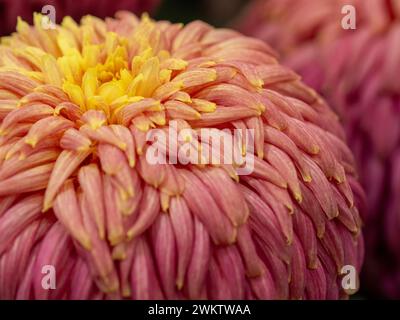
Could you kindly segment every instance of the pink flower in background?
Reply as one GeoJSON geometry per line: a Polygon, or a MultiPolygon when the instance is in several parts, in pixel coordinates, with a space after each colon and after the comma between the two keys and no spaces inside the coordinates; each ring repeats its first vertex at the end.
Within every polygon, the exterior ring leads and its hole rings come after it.
{"type": "MultiPolygon", "coordinates": [[[[206,298],[217,299],[344,299],[358,288],[343,289],[341,271],[344,265],[353,265],[357,274],[363,259],[363,243],[358,206],[362,206],[363,192],[356,179],[353,156],[344,141],[344,133],[336,116],[315,92],[303,84],[293,72],[277,63],[273,51],[261,41],[243,36],[229,29],[216,29],[198,20],[187,25],[152,21],[145,14],[141,19],[125,12],[105,21],[86,16],[79,25],[68,17],[54,30],[42,30],[40,14],[35,16],[33,27],[19,20],[16,33],[5,39],[0,49],[0,299],[98,299],[109,298],[162,299],[206,298]],[[150,164],[146,157],[150,144],[145,137],[153,127],[169,134],[171,120],[191,132],[210,127],[221,133],[233,128],[254,130],[254,149],[243,150],[245,157],[254,160],[254,170],[248,175],[238,176],[237,171],[243,164],[150,164]],[[45,291],[41,285],[44,265],[54,266],[57,272],[57,289],[45,291]]],[[[188,146],[194,155],[201,153],[195,138],[189,133],[179,151],[188,146]]],[[[213,147],[220,157],[225,148],[213,147]]]]}
{"type": "Polygon", "coordinates": [[[357,25],[369,24],[372,28],[380,29],[385,28],[392,18],[387,16],[388,10],[390,10],[390,15],[397,15],[400,11],[400,3],[396,0],[368,0],[368,6],[364,0],[328,0],[324,1],[312,0],[253,0],[249,4],[237,18],[234,24],[235,28],[248,35],[264,40],[275,48],[281,53],[286,55],[292,50],[297,50],[299,46],[316,41],[321,42],[328,42],[344,33],[341,22],[343,17],[342,10],[343,6],[352,5],[356,10],[357,25]]]}
{"type": "Polygon", "coordinates": [[[70,16],[77,20],[83,16],[88,14],[102,18],[112,16],[119,10],[127,10],[137,14],[145,12],[154,12],[161,0],[79,0],[77,1],[65,0],[0,0],[0,35],[6,35],[14,31],[17,23],[18,16],[31,24],[33,12],[41,12],[44,5],[51,5],[55,7],[56,11],[56,16],[57,22],[61,21],[63,17],[70,16]]]}
{"type": "Polygon", "coordinates": [[[256,2],[254,9],[247,11],[252,14],[244,18],[244,23],[257,20],[263,11],[256,6],[263,6],[265,15],[262,24],[243,27],[248,33],[271,41],[280,49],[284,63],[295,70],[303,77],[304,81],[323,95],[331,106],[338,112],[345,127],[349,143],[356,156],[362,182],[367,194],[367,210],[365,219],[366,255],[364,286],[374,294],[383,294],[389,297],[400,297],[400,157],[400,83],[397,79],[400,71],[400,2],[395,0],[345,1],[336,1],[293,0],[281,1],[268,0],[256,2]],[[357,30],[345,30],[340,27],[342,3],[355,5],[357,16],[357,30]]]}

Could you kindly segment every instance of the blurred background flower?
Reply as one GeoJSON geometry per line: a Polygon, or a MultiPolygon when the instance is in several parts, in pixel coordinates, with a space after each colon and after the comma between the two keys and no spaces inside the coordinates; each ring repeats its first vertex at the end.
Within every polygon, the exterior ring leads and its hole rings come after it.
{"type": "Polygon", "coordinates": [[[319,91],[339,114],[346,127],[347,137],[358,162],[362,182],[367,192],[367,207],[365,212],[366,256],[363,281],[364,293],[374,296],[400,298],[400,135],[400,83],[397,78],[400,71],[400,0],[329,0],[325,1],[309,0],[261,0],[252,2],[235,23],[239,29],[249,35],[258,37],[275,46],[279,51],[285,64],[293,68],[303,77],[304,81],[319,91]],[[342,6],[352,4],[356,10],[356,30],[346,30],[342,28],[341,21],[344,16],[341,11],[342,6]]]}
{"type": "Polygon", "coordinates": [[[368,0],[368,2],[363,0],[328,0],[324,1],[312,0],[255,0],[250,2],[237,16],[233,21],[233,25],[243,33],[263,40],[270,44],[282,54],[287,55],[292,50],[297,50],[299,46],[303,46],[308,43],[319,42],[328,42],[340,36],[345,32],[352,32],[344,29],[341,22],[343,17],[342,8],[349,5],[355,7],[356,15],[357,25],[367,25],[371,28],[376,29],[382,29],[391,21],[391,15],[396,14],[399,5],[397,0],[368,0]]]}

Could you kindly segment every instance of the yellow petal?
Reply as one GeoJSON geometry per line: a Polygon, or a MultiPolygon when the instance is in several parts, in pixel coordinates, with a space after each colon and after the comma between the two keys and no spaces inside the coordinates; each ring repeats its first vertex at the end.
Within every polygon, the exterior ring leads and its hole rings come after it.
{"type": "Polygon", "coordinates": [[[78,105],[83,109],[85,109],[85,101],[83,92],[80,86],[73,84],[69,82],[65,82],[63,86],[64,93],[65,92],[66,92],[71,100],[73,102],[78,105]]]}

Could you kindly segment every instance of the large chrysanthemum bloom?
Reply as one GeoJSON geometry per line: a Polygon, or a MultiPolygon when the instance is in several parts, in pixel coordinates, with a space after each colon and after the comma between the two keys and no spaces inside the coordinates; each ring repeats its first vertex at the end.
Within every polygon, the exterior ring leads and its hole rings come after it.
{"type": "MultiPolygon", "coordinates": [[[[313,37],[295,37],[278,45],[284,57],[284,63],[301,74],[305,82],[320,92],[340,115],[347,131],[348,139],[360,168],[361,179],[368,196],[365,233],[366,237],[367,254],[365,266],[365,282],[372,293],[386,295],[390,297],[400,297],[400,248],[399,244],[400,216],[400,172],[400,87],[396,79],[400,69],[400,2],[379,0],[349,2],[356,6],[356,30],[345,30],[340,28],[341,12],[340,1],[294,1],[290,0],[279,3],[272,1],[261,1],[273,11],[272,6],[279,8],[281,17],[291,18],[290,30],[284,28],[285,18],[279,22],[280,30],[274,28],[271,32],[279,42],[278,32],[285,34],[292,30],[309,26],[308,30],[313,30],[313,37]],[[307,12],[321,19],[306,19],[302,12],[307,12]],[[298,6],[303,5],[302,11],[292,10],[290,4],[298,6]],[[336,23],[336,33],[331,30],[332,18],[336,23]],[[325,12],[320,16],[317,12],[325,12]]],[[[268,20],[264,24],[268,30],[268,20]]]]}
{"type": "Polygon", "coordinates": [[[9,34],[15,30],[17,17],[21,17],[25,21],[31,21],[32,17],[32,12],[42,12],[43,7],[50,5],[54,7],[57,21],[61,21],[63,17],[68,16],[78,20],[84,15],[89,14],[102,18],[109,16],[120,10],[127,10],[139,14],[143,12],[154,12],[161,0],[119,0],[115,1],[105,0],[80,0],[78,5],[76,1],[66,0],[0,0],[0,35],[5,35],[9,34]]]}
{"type": "MultiPolygon", "coordinates": [[[[119,13],[116,18],[104,20],[86,16],[79,26],[68,18],[55,30],[42,30],[38,15],[32,28],[20,20],[16,33],[2,41],[0,49],[0,155],[0,298],[66,299],[139,298],[309,299],[344,298],[355,289],[354,282],[363,258],[361,223],[357,207],[363,193],[357,182],[351,153],[343,140],[344,134],[335,115],[316,93],[301,82],[296,74],[278,64],[271,49],[264,43],[227,29],[217,29],[198,21],[184,26],[163,21],[155,22],[145,16],[140,20],[129,13],[119,13]],[[150,164],[145,155],[153,144],[145,138],[153,128],[170,133],[172,121],[191,132],[207,127],[229,135],[232,129],[254,129],[254,148],[243,150],[247,160],[252,159],[255,168],[247,175],[236,174],[244,163],[202,163],[150,164]],[[56,269],[56,290],[43,289],[43,267],[56,269]],[[342,286],[342,270],[350,270],[349,286],[342,286]]],[[[185,138],[192,150],[196,148],[195,138],[190,134],[185,138]]],[[[213,150],[221,157],[224,147],[213,150]]],[[[191,154],[202,154],[200,148],[191,154]]],[[[179,151],[186,145],[177,144],[179,151]]]]}

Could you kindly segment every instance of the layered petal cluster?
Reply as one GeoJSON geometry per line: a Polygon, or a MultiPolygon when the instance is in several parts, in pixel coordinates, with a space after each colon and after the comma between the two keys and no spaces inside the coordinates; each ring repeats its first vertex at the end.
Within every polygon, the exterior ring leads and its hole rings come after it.
{"type": "MultiPolygon", "coordinates": [[[[0,54],[0,298],[37,299],[92,299],[115,298],[151,299],[193,299],[197,298],[228,299],[343,299],[356,290],[342,285],[343,266],[352,266],[354,277],[360,269],[363,258],[363,244],[358,206],[363,203],[363,192],[357,181],[353,156],[344,141],[344,133],[335,114],[316,93],[301,82],[296,74],[279,64],[272,50],[262,41],[245,37],[230,29],[216,29],[198,20],[185,26],[120,12],[114,19],[101,20],[90,16],[84,17],[79,25],[68,17],[54,30],[41,29],[41,16],[36,15],[34,27],[19,21],[16,33],[2,40],[0,54]],[[246,161],[252,160],[255,168],[247,175],[237,175],[244,163],[236,162],[219,164],[183,161],[172,164],[151,164],[146,156],[153,142],[147,140],[147,134],[155,128],[169,134],[173,130],[189,129],[184,143],[168,140],[167,144],[195,155],[202,155],[194,133],[206,127],[225,135],[233,135],[232,129],[253,129],[255,147],[243,150],[246,161]],[[43,290],[43,266],[51,265],[57,272],[57,289],[43,290]]],[[[211,150],[222,158],[225,149],[210,143],[211,150]]]]}
{"type": "MultiPolygon", "coordinates": [[[[120,10],[127,10],[139,14],[146,12],[153,12],[158,6],[161,0],[119,0],[115,1],[105,0],[79,0],[78,5],[75,1],[67,0],[0,0],[0,35],[7,35],[15,30],[16,22],[17,17],[21,17],[25,21],[32,21],[32,12],[42,12],[43,7],[50,5],[56,9],[55,16],[58,23],[65,16],[70,16],[78,21],[83,16],[87,14],[91,14],[97,17],[104,18],[111,15],[120,10]]],[[[48,13],[46,10],[42,13],[48,13]]]]}
{"type": "MultiPolygon", "coordinates": [[[[366,229],[365,229],[367,252],[365,268],[365,285],[373,294],[383,294],[389,297],[400,297],[400,248],[399,244],[400,216],[400,87],[397,76],[400,71],[400,1],[377,0],[352,2],[356,9],[356,30],[344,30],[340,28],[341,12],[341,1],[271,1],[261,1],[272,13],[279,10],[280,22],[271,17],[282,29],[270,29],[284,57],[284,63],[300,73],[306,83],[319,91],[339,114],[345,126],[350,146],[354,151],[360,170],[361,180],[367,193],[366,229]],[[285,34],[292,35],[291,30],[302,30],[302,28],[312,31],[312,36],[303,37],[299,35],[285,40],[285,34]],[[304,12],[316,16],[312,19],[305,18],[304,12]],[[290,19],[290,29],[285,28],[286,19],[290,19]],[[336,23],[336,32],[332,32],[332,20],[336,23]],[[290,5],[297,6],[295,10],[290,5]]],[[[268,30],[268,21],[264,20],[265,29],[268,30]]]]}

